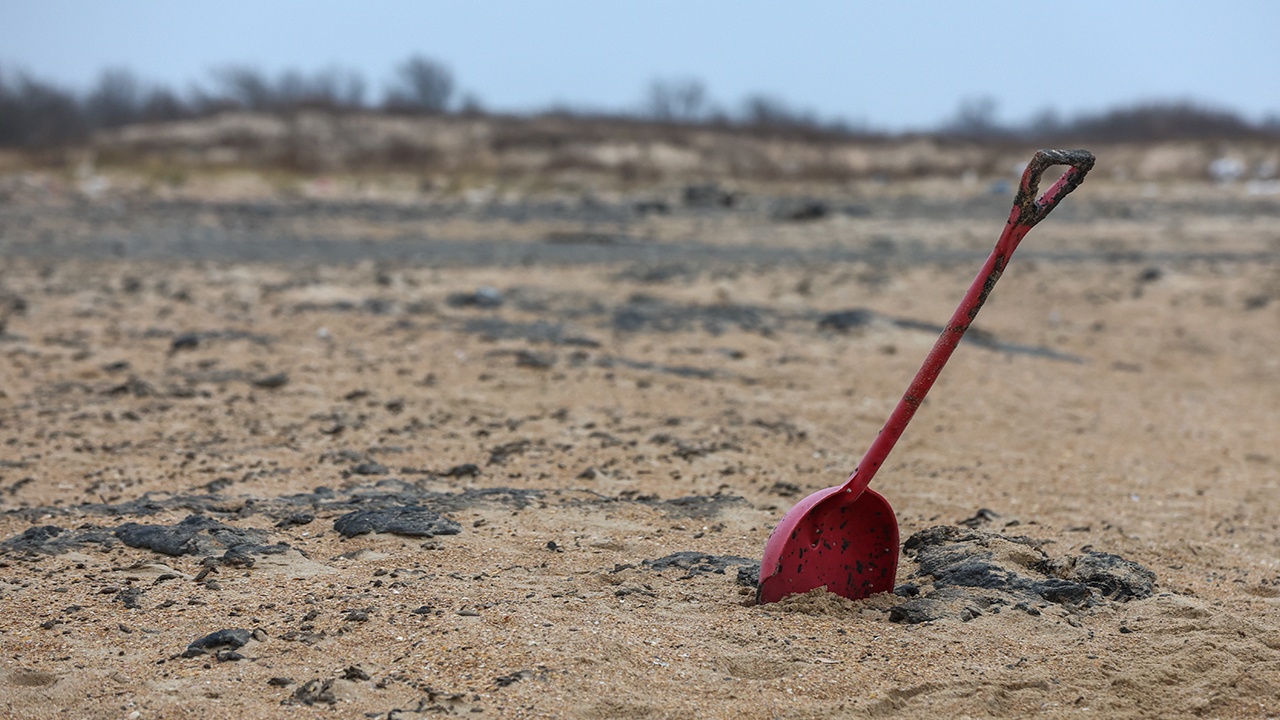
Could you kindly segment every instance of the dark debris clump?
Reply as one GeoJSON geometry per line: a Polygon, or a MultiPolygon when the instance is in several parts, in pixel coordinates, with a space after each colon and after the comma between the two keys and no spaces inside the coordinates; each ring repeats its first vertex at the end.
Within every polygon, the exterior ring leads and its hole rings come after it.
{"type": "Polygon", "coordinates": [[[173,525],[126,523],[113,529],[94,526],[68,529],[53,525],[36,526],[0,543],[0,550],[10,553],[56,555],[93,545],[108,549],[118,543],[171,556],[193,555],[206,556],[222,554],[225,558],[239,559],[241,565],[251,565],[250,555],[282,554],[290,547],[286,544],[269,544],[269,534],[266,530],[233,527],[203,515],[192,515],[173,525]]]}
{"type": "Polygon", "coordinates": [[[194,657],[226,650],[236,651],[253,639],[253,633],[247,629],[237,628],[228,628],[208,634],[192,642],[183,653],[183,657],[194,657]]]}
{"type": "Polygon", "coordinates": [[[911,598],[890,610],[890,620],[910,624],[950,617],[969,620],[987,612],[999,612],[1006,607],[1038,615],[1039,609],[1052,604],[1075,608],[1112,600],[1121,602],[1149,597],[1154,593],[1155,574],[1136,563],[1111,554],[1092,552],[1052,560],[1037,541],[1022,536],[1012,537],[964,527],[938,526],[917,532],[904,543],[904,554],[919,566],[912,576],[914,582],[904,585],[899,595],[911,598]]]}
{"type": "Polygon", "coordinates": [[[729,567],[756,567],[758,572],[759,561],[739,556],[720,556],[694,551],[681,551],[656,559],[642,561],[641,566],[656,571],[679,569],[686,572],[685,577],[694,577],[705,574],[725,574],[729,567]]]}
{"type": "Polygon", "coordinates": [[[55,525],[43,525],[29,528],[20,534],[0,542],[0,551],[16,554],[37,554],[56,555],[83,548],[87,545],[92,544],[105,548],[111,547],[120,541],[111,530],[89,526],[74,531],[55,525]]]}
{"type": "Polygon", "coordinates": [[[119,540],[130,547],[149,549],[159,553],[172,556],[191,555],[211,555],[222,550],[236,550],[240,554],[269,554],[281,552],[284,548],[275,546],[267,547],[268,532],[262,530],[232,527],[202,515],[191,515],[173,526],[129,523],[120,526],[113,532],[119,540]]]}
{"type": "Polygon", "coordinates": [[[334,528],[346,538],[368,533],[389,533],[417,537],[432,537],[438,535],[451,535],[461,533],[461,526],[456,522],[430,509],[419,506],[404,506],[373,510],[358,510],[344,515],[335,520],[334,528]]]}

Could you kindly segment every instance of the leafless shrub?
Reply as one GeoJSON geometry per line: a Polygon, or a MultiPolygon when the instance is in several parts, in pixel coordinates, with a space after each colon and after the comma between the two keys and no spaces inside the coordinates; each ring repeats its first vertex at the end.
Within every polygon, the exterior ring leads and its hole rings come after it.
{"type": "Polygon", "coordinates": [[[674,80],[664,79],[653,80],[647,89],[643,109],[643,115],[656,120],[667,122],[694,122],[705,118],[710,111],[708,97],[705,87],[700,81],[693,79],[674,80]]]}
{"type": "Polygon", "coordinates": [[[441,63],[421,56],[414,56],[397,68],[395,81],[387,92],[384,106],[392,111],[411,112],[442,112],[446,110],[454,90],[454,79],[451,71],[441,63]]]}
{"type": "Polygon", "coordinates": [[[214,72],[214,79],[218,91],[203,98],[201,104],[207,107],[232,106],[254,111],[271,112],[289,111],[302,108],[351,109],[362,105],[366,88],[363,78],[355,71],[332,68],[309,74],[294,70],[285,71],[274,81],[257,69],[246,67],[229,67],[214,72]]]}
{"type": "Polygon", "coordinates": [[[1147,103],[1109,110],[1099,114],[1083,116],[1058,127],[1032,127],[1032,133],[1049,137],[1104,142],[1141,142],[1207,139],[1244,139],[1277,134],[1262,124],[1255,125],[1233,112],[1184,101],[1147,103]]]}
{"type": "Polygon", "coordinates": [[[362,75],[353,70],[334,67],[316,73],[309,77],[299,76],[295,104],[338,109],[349,109],[363,106],[367,87],[362,75]]]}
{"type": "Polygon", "coordinates": [[[1021,127],[1001,124],[996,120],[996,103],[991,97],[980,97],[963,100],[954,117],[941,126],[939,134],[976,141],[1005,141],[1014,139],[1047,144],[1130,142],[1138,143],[1186,140],[1240,140],[1280,136],[1279,128],[1262,123],[1253,124],[1236,113],[1185,101],[1152,102],[1110,109],[1100,113],[1081,115],[1066,121],[1053,109],[1042,110],[1021,127]]]}
{"type": "Polygon", "coordinates": [[[486,111],[480,98],[476,95],[472,93],[465,93],[461,98],[458,110],[459,115],[471,117],[480,117],[485,115],[486,111]]]}
{"type": "Polygon", "coordinates": [[[996,119],[997,101],[989,95],[962,99],[955,115],[942,126],[942,134],[973,140],[985,140],[1009,135],[1010,131],[999,124],[996,119]]]}
{"type": "Polygon", "coordinates": [[[105,70],[99,77],[97,83],[85,99],[84,107],[89,124],[94,127],[110,128],[121,126],[141,119],[142,93],[139,82],[131,71],[117,68],[105,70]]]}
{"type": "MultiPolygon", "coordinates": [[[[90,90],[81,95],[23,73],[0,72],[0,146],[43,150],[86,141],[92,131],[135,123],[188,119],[236,109],[285,115],[304,108],[343,112],[367,108],[365,81],[355,72],[334,67],[311,73],[293,70],[272,77],[258,69],[240,65],[215,71],[210,81],[181,93],[142,81],[127,69],[107,69],[90,90]]],[[[767,94],[747,97],[737,112],[729,114],[711,104],[706,86],[694,79],[656,79],[646,87],[639,115],[562,106],[523,117],[488,115],[474,96],[466,94],[456,103],[454,75],[444,64],[418,55],[399,65],[381,101],[383,110],[404,113],[441,113],[455,110],[464,116],[503,119],[494,141],[496,149],[517,137],[524,143],[551,148],[603,139],[612,132],[679,145],[690,139],[685,125],[696,124],[719,131],[814,143],[856,139],[873,142],[889,139],[890,134],[836,121],[827,121],[767,94]]],[[[1280,138],[1280,114],[1255,123],[1229,111],[1188,102],[1144,103],[1066,119],[1047,109],[1020,126],[999,124],[994,100],[986,96],[963,100],[953,117],[940,124],[935,135],[979,143],[1030,142],[1050,144],[1280,138]]],[[[416,162],[439,162],[434,156],[417,158],[416,162]]]]}
{"type": "Polygon", "coordinates": [[[742,120],[748,125],[763,128],[814,127],[820,125],[811,113],[793,109],[783,100],[767,95],[751,95],[743,101],[742,120]]]}
{"type": "Polygon", "coordinates": [[[1066,127],[1066,123],[1055,108],[1044,108],[1032,116],[1025,129],[1025,134],[1031,139],[1057,136],[1066,127]]]}
{"type": "Polygon", "coordinates": [[[191,105],[171,90],[163,87],[158,87],[149,91],[142,100],[140,105],[137,119],[143,122],[161,122],[177,120],[190,117],[195,113],[191,105]]]}
{"type": "Polygon", "coordinates": [[[214,96],[229,101],[237,106],[251,110],[267,111],[275,108],[275,96],[269,81],[261,71],[246,67],[231,67],[214,71],[214,81],[220,92],[214,96]]]}
{"type": "Polygon", "coordinates": [[[12,77],[0,72],[0,146],[43,149],[78,141],[87,135],[89,125],[78,101],[72,93],[33,78],[23,73],[12,77]]]}

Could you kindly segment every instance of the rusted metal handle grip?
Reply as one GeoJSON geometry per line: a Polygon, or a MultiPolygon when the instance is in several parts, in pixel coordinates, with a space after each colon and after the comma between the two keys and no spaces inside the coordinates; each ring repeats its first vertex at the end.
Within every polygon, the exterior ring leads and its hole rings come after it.
{"type": "Polygon", "coordinates": [[[1036,152],[1024,172],[1014,203],[1015,210],[1009,222],[1029,229],[1046,217],[1063,198],[1077,188],[1094,165],[1095,159],[1093,154],[1085,150],[1042,150],[1036,152]],[[1067,165],[1070,169],[1037,200],[1039,182],[1045,170],[1054,165],[1067,165]]]}

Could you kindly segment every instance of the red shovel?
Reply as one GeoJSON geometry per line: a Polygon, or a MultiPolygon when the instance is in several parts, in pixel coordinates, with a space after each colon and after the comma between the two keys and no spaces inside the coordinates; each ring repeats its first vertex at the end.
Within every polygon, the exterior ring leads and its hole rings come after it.
{"type": "Polygon", "coordinates": [[[899,534],[896,518],[886,498],[867,487],[908,424],[1001,275],[1018,244],[1068,194],[1081,184],[1095,161],[1093,154],[1083,150],[1039,150],[1024,171],[1009,219],[995,247],[893,413],[845,485],[823,489],[803,499],[784,516],[768,539],[762,561],[757,597],[760,603],[775,602],[791,594],[803,593],[825,585],[828,591],[853,600],[893,589],[899,550],[899,534]],[[1036,196],[1043,171],[1054,164],[1070,167],[1038,200],[1036,196]]]}

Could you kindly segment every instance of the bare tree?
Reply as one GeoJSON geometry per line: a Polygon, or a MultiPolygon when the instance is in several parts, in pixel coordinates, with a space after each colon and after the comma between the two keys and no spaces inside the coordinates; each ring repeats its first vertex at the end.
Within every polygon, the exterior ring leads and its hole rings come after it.
{"type": "Polygon", "coordinates": [[[1063,121],[1058,112],[1052,108],[1045,108],[1038,112],[1028,121],[1026,134],[1033,138],[1044,138],[1054,136],[1060,132],[1064,125],[1063,121]]]}
{"type": "Polygon", "coordinates": [[[673,80],[669,79],[654,79],[647,89],[644,106],[644,115],[662,121],[690,122],[702,119],[707,115],[708,109],[707,93],[704,85],[696,79],[673,80]]]}
{"type": "Polygon", "coordinates": [[[115,68],[103,71],[96,85],[86,98],[85,107],[90,122],[96,127],[112,128],[121,126],[135,121],[139,118],[142,101],[142,92],[138,81],[133,73],[126,69],[115,68]]]}
{"type": "Polygon", "coordinates": [[[1075,137],[1112,142],[1157,141],[1206,138],[1233,139],[1253,137],[1268,131],[1265,122],[1254,125],[1244,118],[1232,111],[1210,107],[1188,101],[1145,103],[1127,107],[1115,108],[1097,115],[1079,117],[1061,131],[1075,137]]]}
{"type": "Polygon", "coordinates": [[[357,108],[364,105],[367,85],[363,77],[355,70],[334,67],[316,73],[312,80],[312,89],[316,96],[336,107],[345,108],[357,108]]]}
{"type": "Polygon", "coordinates": [[[155,87],[148,92],[142,101],[139,110],[139,118],[145,122],[160,122],[177,120],[187,118],[194,114],[193,108],[170,89],[165,87],[155,87]]]}
{"type": "Polygon", "coordinates": [[[357,107],[362,104],[365,88],[363,78],[353,71],[336,68],[329,68],[309,76],[297,71],[287,71],[281,75],[273,90],[275,106],[293,108],[301,107],[316,107],[334,109],[357,107]]]}
{"type": "Polygon", "coordinates": [[[0,72],[0,146],[40,148],[54,146],[82,139],[87,133],[89,128],[80,105],[74,95],[65,90],[23,74],[13,79],[0,72]]]}
{"type": "Polygon", "coordinates": [[[213,72],[215,84],[221,90],[220,98],[246,109],[260,111],[272,110],[276,107],[275,94],[267,77],[257,69],[242,66],[225,68],[213,72]]]}
{"type": "Polygon", "coordinates": [[[972,138],[988,138],[1001,134],[1003,130],[996,120],[997,103],[995,99],[989,96],[962,99],[954,117],[944,125],[943,131],[955,135],[972,138]]]}
{"type": "Polygon", "coordinates": [[[742,113],[744,122],[759,127],[815,127],[819,124],[811,114],[793,109],[780,99],[766,95],[753,95],[744,100],[742,113]]]}
{"type": "Polygon", "coordinates": [[[479,96],[469,92],[462,95],[459,105],[459,112],[461,115],[474,117],[479,116],[483,116],[486,112],[483,102],[479,96]]]}
{"type": "Polygon", "coordinates": [[[233,67],[215,71],[215,81],[221,92],[213,97],[202,96],[197,104],[213,108],[230,105],[257,111],[278,111],[309,107],[340,109],[362,106],[366,86],[362,77],[355,71],[335,67],[309,74],[295,70],[285,70],[273,81],[259,70],[245,67],[233,67]]]}
{"type": "Polygon", "coordinates": [[[389,109],[428,112],[442,112],[447,109],[454,90],[454,79],[451,71],[441,63],[421,56],[414,56],[397,68],[395,81],[387,93],[385,103],[389,109]]]}

